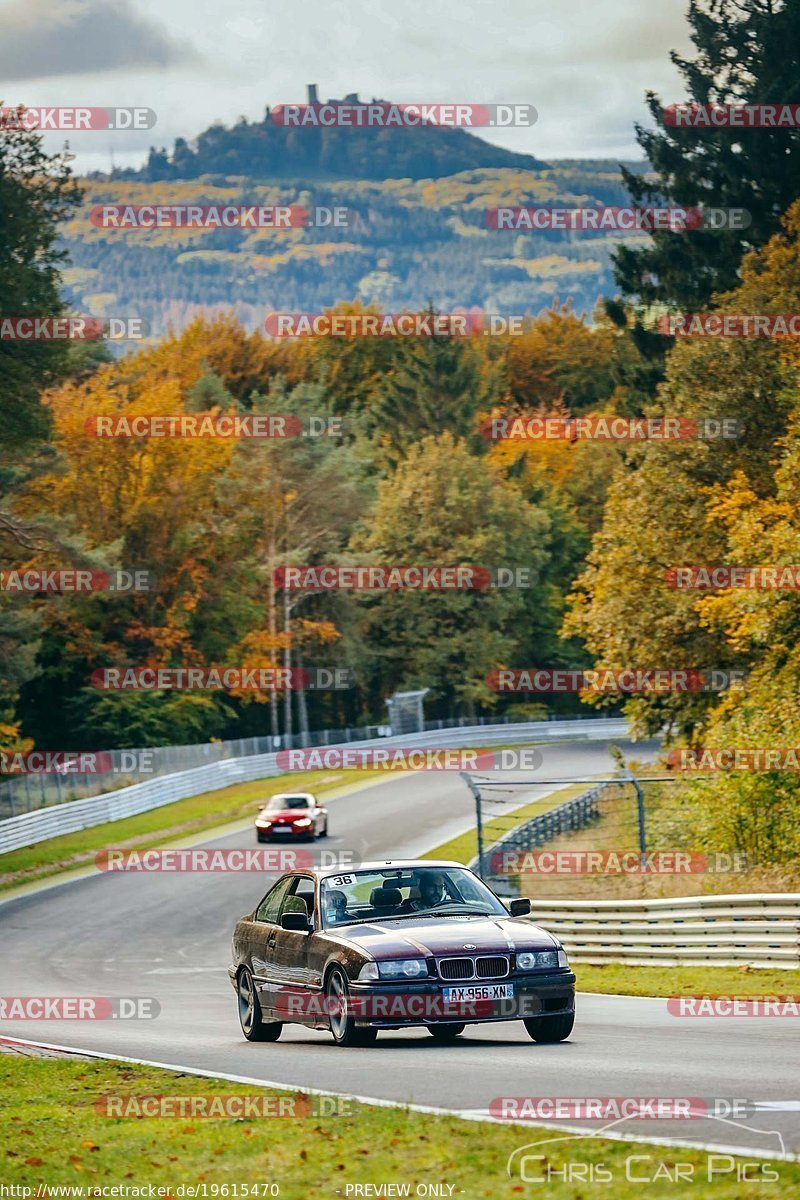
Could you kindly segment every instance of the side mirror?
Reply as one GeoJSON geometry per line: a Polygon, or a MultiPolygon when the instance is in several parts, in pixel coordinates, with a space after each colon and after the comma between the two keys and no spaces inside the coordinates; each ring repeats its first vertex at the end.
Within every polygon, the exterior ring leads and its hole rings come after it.
{"type": "Polygon", "coordinates": [[[310,932],[310,923],[307,915],[299,912],[288,912],[281,915],[280,923],[281,928],[286,930],[302,932],[310,932]]]}
{"type": "Polygon", "coordinates": [[[518,898],[510,901],[509,906],[509,913],[513,916],[522,916],[531,913],[531,903],[529,898],[518,898]]]}

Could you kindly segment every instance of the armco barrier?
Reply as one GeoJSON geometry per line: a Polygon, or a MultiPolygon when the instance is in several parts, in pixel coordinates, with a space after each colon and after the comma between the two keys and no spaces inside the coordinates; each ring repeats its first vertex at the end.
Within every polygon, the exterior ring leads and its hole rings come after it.
{"type": "MultiPolygon", "coordinates": [[[[276,736],[264,734],[229,740],[155,747],[119,749],[104,752],[102,757],[109,769],[88,772],[72,771],[63,773],[7,775],[0,777],[0,821],[48,806],[101,795],[121,787],[149,781],[157,777],[191,770],[228,759],[269,754],[285,749],[326,747],[394,736],[391,725],[371,725],[304,731],[276,736]]],[[[422,723],[420,731],[435,732],[479,726],[518,725],[524,722],[512,714],[493,719],[484,717],[471,720],[465,717],[439,718],[422,723]]],[[[597,718],[580,712],[569,716],[570,721],[591,721],[597,718]]],[[[554,714],[548,712],[546,720],[558,720],[554,714]]],[[[398,726],[394,733],[399,734],[407,730],[398,726]]]]}
{"type": "Polygon", "coordinates": [[[571,960],[576,963],[593,964],[740,966],[767,968],[800,968],[800,894],[734,894],[646,900],[571,901],[565,900],[532,901],[532,920],[560,939],[571,960]]]}
{"type": "MultiPolygon", "coordinates": [[[[505,835],[484,849],[484,864],[491,866],[493,856],[502,851],[527,851],[539,846],[561,834],[580,830],[600,818],[598,802],[605,788],[604,784],[515,826],[505,835]]],[[[518,890],[509,874],[496,875],[489,869],[483,876],[491,888],[500,896],[518,896],[518,890]]],[[[477,855],[467,865],[480,874],[480,865],[477,855]]]]}
{"type": "MultiPolygon", "coordinates": [[[[251,781],[279,774],[274,753],[221,760],[199,768],[164,776],[89,798],[71,801],[16,816],[0,822],[0,854],[55,837],[151,810],[173,802],[238,783],[251,781]]],[[[360,741],[357,748],[401,746],[438,748],[514,744],[575,738],[601,739],[626,736],[628,722],[619,718],[597,718],[577,721],[549,721],[450,729],[360,741]]],[[[340,748],[346,748],[349,743],[340,743],[340,748]]]]}

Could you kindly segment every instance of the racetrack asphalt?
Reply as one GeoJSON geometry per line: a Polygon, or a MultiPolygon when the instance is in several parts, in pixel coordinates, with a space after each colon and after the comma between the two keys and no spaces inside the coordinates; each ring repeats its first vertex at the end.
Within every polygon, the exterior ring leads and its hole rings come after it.
{"type": "MultiPolygon", "coordinates": [[[[469,1027],[454,1045],[438,1045],[424,1029],[381,1033],[372,1048],[337,1048],[328,1033],[286,1025],[278,1043],[246,1043],[239,1029],[235,997],[227,976],[232,925],[265,894],[272,877],[250,872],[101,874],[70,880],[0,902],[0,996],[145,996],[157,999],[161,1012],[154,1020],[0,1020],[0,1034],[307,1088],[473,1113],[485,1112],[498,1096],[743,1098],[775,1106],[736,1122],[714,1119],[625,1121],[616,1132],[769,1152],[800,1151],[799,1055],[796,1018],[679,1018],[669,1015],[665,999],[579,994],[575,1031],[566,1043],[542,1046],[531,1041],[521,1022],[469,1027]]],[[[473,800],[463,781],[455,773],[430,771],[405,775],[329,801],[331,835],[318,850],[352,850],[363,859],[412,857],[472,825],[473,800]]],[[[605,741],[579,741],[544,746],[539,778],[555,779],[611,773],[614,766],[605,741]]],[[[256,841],[250,825],[202,844],[215,848],[252,847],[256,841]]],[[[624,752],[640,760],[654,753],[655,746],[620,742],[624,752]]],[[[519,802],[554,790],[541,785],[519,791],[519,802]]]]}

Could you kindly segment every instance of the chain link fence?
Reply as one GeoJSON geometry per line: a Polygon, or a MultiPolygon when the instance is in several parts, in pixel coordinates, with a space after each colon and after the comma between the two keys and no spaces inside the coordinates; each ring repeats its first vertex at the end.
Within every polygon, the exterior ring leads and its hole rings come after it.
{"type": "MultiPolygon", "coordinates": [[[[537,848],[561,834],[582,829],[600,819],[600,802],[605,792],[617,785],[604,785],[589,790],[585,793],[513,827],[511,831],[484,850],[485,878],[490,887],[499,895],[518,896],[519,892],[518,880],[506,871],[498,872],[493,867],[505,852],[526,852],[537,848]]],[[[477,856],[470,865],[474,870],[479,866],[477,856]]]]}
{"type": "MultiPolygon", "coordinates": [[[[394,731],[389,724],[372,724],[364,726],[315,731],[304,734],[254,737],[189,745],[146,748],[103,752],[103,762],[110,762],[110,769],[93,773],[54,772],[49,774],[26,774],[0,779],[0,820],[65,802],[98,795],[159,777],[209,765],[219,761],[273,753],[279,750],[336,745],[392,736],[394,731]]],[[[529,723],[531,718],[520,716],[474,718],[464,717],[425,721],[422,728],[425,733],[449,729],[529,723]]],[[[593,714],[579,714],[569,720],[597,720],[593,714]]],[[[564,720],[552,713],[550,720],[564,720]]]]}

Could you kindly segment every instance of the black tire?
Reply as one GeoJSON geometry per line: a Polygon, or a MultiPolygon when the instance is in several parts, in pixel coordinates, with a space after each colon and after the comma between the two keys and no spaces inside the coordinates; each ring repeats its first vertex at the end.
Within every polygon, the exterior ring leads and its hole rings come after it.
{"type": "Polygon", "coordinates": [[[269,841],[269,837],[263,836],[259,834],[257,838],[258,843],[265,843],[269,841]]]}
{"type": "Polygon", "coordinates": [[[465,1024],[441,1024],[439,1025],[428,1025],[428,1032],[433,1036],[436,1041],[444,1043],[453,1042],[458,1036],[462,1034],[465,1028],[465,1024]]]}
{"type": "Polygon", "coordinates": [[[344,1047],[372,1044],[377,1038],[377,1029],[367,1026],[358,1026],[350,1008],[349,999],[349,984],[343,969],[337,966],[330,971],[325,983],[325,997],[329,1015],[330,1030],[336,1044],[344,1047]]]}
{"type": "Polygon", "coordinates": [[[328,822],[326,817],[325,824],[322,831],[319,836],[325,839],[328,835],[328,822]]]}
{"type": "Polygon", "coordinates": [[[247,1041],[277,1041],[280,1036],[283,1026],[281,1022],[266,1022],[263,1018],[252,975],[248,968],[244,967],[240,970],[237,980],[237,994],[240,1025],[247,1041]]]}
{"type": "Polygon", "coordinates": [[[567,1039],[573,1030],[575,1013],[572,1012],[558,1015],[529,1018],[524,1020],[524,1024],[531,1039],[539,1043],[556,1043],[567,1039]]]}

